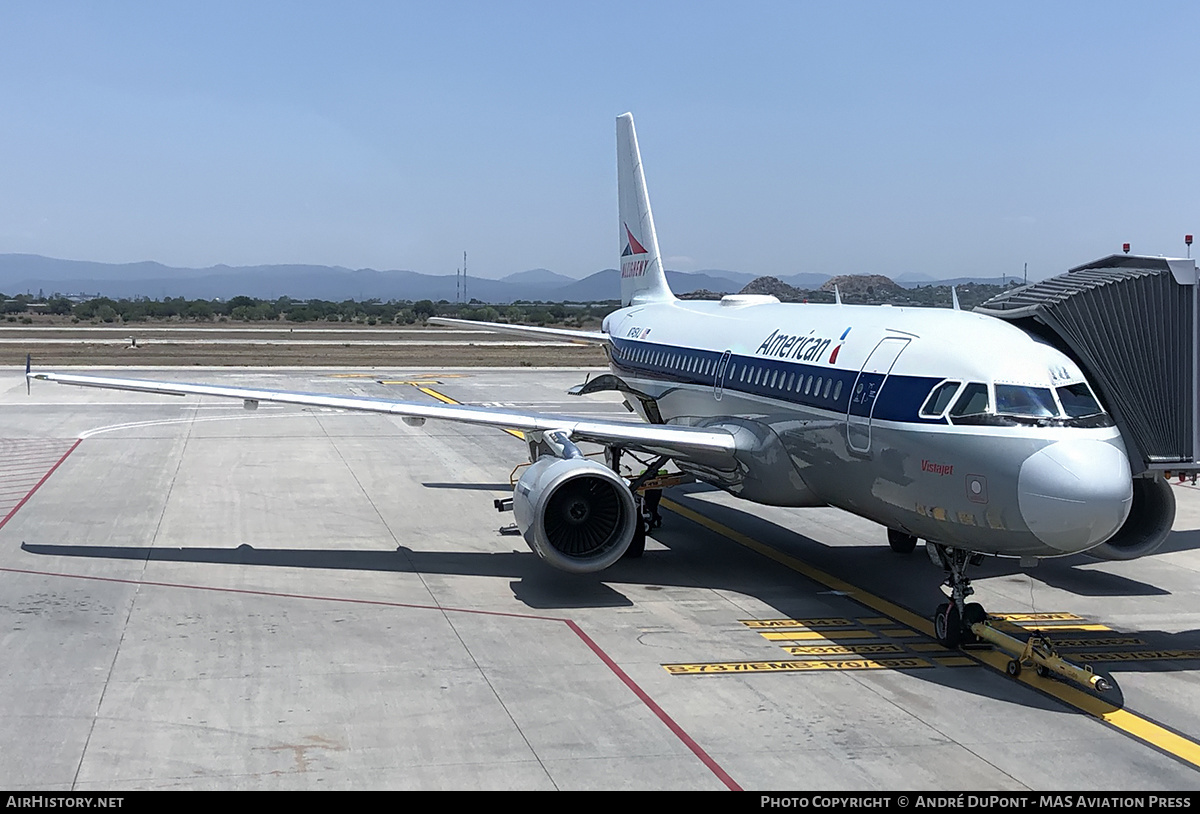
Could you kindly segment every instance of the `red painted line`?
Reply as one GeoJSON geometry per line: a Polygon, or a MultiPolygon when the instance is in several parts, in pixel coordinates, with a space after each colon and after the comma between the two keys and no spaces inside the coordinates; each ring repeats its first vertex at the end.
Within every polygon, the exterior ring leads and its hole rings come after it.
{"type": "Polygon", "coordinates": [[[709,755],[635,682],[572,620],[563,620],[576,634],[609,668],[700,760],[707,767],[731,790],[736,791],[744,790],[717,763],[713,758],[709,755]]]}
{"type": "MultiPolygon", "coordinates": [[[[743,790],[700,745],[627,674],[618,666],[614,660],[573,621],[565,618],[506,612],[360,599],[274,592],[258,590],[230,588],[93,576],[0,567],[0,573],[8,573],[96,581],[131,585],[219,592],[276,598],[284,598],[469,614],[564,623],[605,665],[621,682],[625,684],[678,739],[730,790],[739,791],[743,790]]],[[[78,442],[58,462],[60,463],[77,446],[78,442]]]]}
{"type": "Polygon", "coordinates": [[[79,445],[82,439],[76,439],[72,445],[66,450],[53,465],[16,505],[13,509],[6,514],[0,521],[0,528],[2,528],[24,505],[79,445]]]}

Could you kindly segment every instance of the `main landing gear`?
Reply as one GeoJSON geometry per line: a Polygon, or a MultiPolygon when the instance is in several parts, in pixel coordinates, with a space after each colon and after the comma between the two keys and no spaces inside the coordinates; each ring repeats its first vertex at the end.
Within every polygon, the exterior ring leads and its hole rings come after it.
{"type": "MultiPolygon", "coordinates": [[[[630,488],[633,493],[638,519],[633,538],[623,558],[638,558],[644,555],[647,534],[662,525],[662,518],[659,512],[659,505],[663,487],[687,481],[689,478],[677,475],[673,477],[665,476],[665,470],[660,469],[670,460],[668,456],[662,456],[648,465],[644,472],[638,477],[631,480],[630,488]]],[[[622,456],[626,451],[619,447],[605,447],[606,464],[620,475],[622,456]]],[[[630,457],[636,457],[630,452],[630,457]]]]}
{"type": "Polygon", "coordinates": [[[944,646],[952,649],[964,644],[978,644],[978,638],[972,630],[972,626],[986,621],[987,615],[982,605],[965,601],[974,593],[965,571],[969,565],[978,565],[982,560],[983,555],[934,543],[927,542],[927,550],[931,559],[948,574],[943,586],[949,587],[949,602],[940,604],[936,610],[933,619],[936,639],[944,646]]]}

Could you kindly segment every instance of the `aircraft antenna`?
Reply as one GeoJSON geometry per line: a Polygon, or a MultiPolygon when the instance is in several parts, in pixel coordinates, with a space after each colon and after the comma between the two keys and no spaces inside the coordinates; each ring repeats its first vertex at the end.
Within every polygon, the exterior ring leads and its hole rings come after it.
{"type": "Polygon", "coordinates": [[[840,305],[842,304],[842,301],[839,288],[837,284],[834,285],[835,300],[835,304],[840,305]]]}
{"type": "Polygon", "coordinates": [[[960,304],[956,290],[956,286],[952,285],[951,288],[952,300],[952,304],[953,310],[961,310],[960,304]]]}

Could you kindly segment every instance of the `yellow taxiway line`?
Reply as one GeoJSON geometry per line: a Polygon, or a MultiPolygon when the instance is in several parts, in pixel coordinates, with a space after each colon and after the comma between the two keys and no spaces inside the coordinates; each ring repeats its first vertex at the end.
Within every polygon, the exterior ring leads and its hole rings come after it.
{"type": "MultiPolygon", "coordinates": [[[[1115,706],[1090,693],[1053,679],[1040,677],[1028,670],[1015,679],[1068,705],[1095,717],[1126,734],[1200,768],[1200,743],[1172,731],[1140,715],[1115,706]]],[[[813,566],[791,555],[784,553],[667,498],[663,498],[660,506],[744,547],[762,555],[832,590],[844,593],[857,602],[931,637],[935,637],[932,622],[900,606],[813,566]]],[[[1003,673],[1010,658],[1007,654],[997,651],[964,651],[963,655],[1003,673]]]]}
{"type": "MultiPolygon", "coordinates": [[[[1135,713],[1117,707],[1089,693],[1055,680],[1042,678],[1026,672],[1015,679],[1068,705],[1095,717],[1126,734],[1200,768],[1200,744],[1135,713]]],[[[875,611],[935,639],[932,622],[916,613],[866,591],[790,555],[778,550],[664,497],[659,505],[746,548],[762,555],[832,590],[842,592],[875,611]]],[[[964,655],[1004,673],[1010,656],[996,651],[966,651],[964,655]]],[[[455,400],[427,386],[417,385],[417,389],[445,404],[460,404],[455,400]]],[[[510,435],[524,439],[524,434],[516,430],[504,429],[510,435]]]]}

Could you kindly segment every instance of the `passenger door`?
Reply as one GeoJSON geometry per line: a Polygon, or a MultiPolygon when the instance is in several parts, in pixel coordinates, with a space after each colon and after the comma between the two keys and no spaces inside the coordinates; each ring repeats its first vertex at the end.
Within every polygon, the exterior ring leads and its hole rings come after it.
{"type": "Polygon", "coordinates": [[[871,427],[877,400],[897,359],[911,340],[906,338],[888,337],[879,342],[862,366],[851,391],[846,420],[847,443],[851,450],[860,453],[869,453],[871,445],[871,427]]]}

